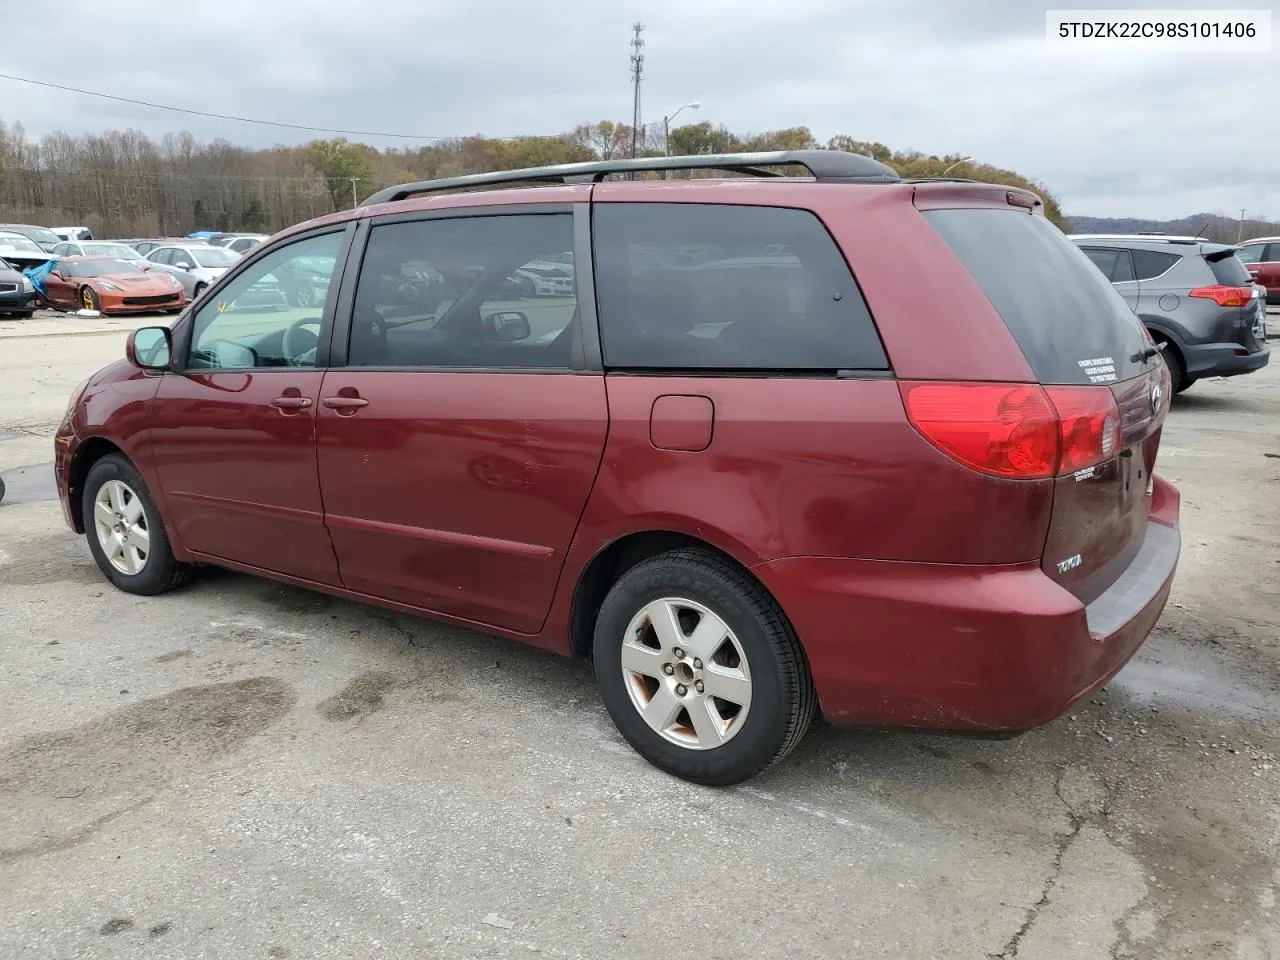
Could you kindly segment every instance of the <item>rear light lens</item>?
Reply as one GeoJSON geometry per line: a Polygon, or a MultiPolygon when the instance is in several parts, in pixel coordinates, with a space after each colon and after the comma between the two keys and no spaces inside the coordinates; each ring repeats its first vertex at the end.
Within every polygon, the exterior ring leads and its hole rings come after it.
{"type": "Polygon", "coordinates": [[[1110,459],[1119,452],[1121,444],[1120,416],[1118,406],[1110,389],[1103,387],[1081,386],[1052,386],[1045,389],[1058,416],[1060,444],[1058,475],[1069,474],[1110,459]]]}
{"type": "Polygon", "coordinates": [[[1237,307],[1247,305],[1254,296],[1253,287],[1235,287],[1220,285],[1214,285],[1194,289],[1189,292],[1188,296],[1196,298],[1213,299],[1219,306],[1228,307],[1237,307]]]}
{"type": "Polygon", "coordinates": [[[975,469],[998,476],[1021,479],[1047,478],[1055,474],[1058,455],[1057,417],[1043,390],[1037,385],[957,383],[899,383],[906,409],[913,426],[932,444],[955,459],[975,469]]]}
{"type": "Polygon", "coordinates": [[[1041,479],[1071,473],[1111,458],[1119,452],[1121,441],[1119,410],[1110,389],[1103,387],[1045,387],[1023,384],[900,382],[900,390],[910,422],[930,443],[954,459],[981,472],[1012,479],[1041,479]]]}

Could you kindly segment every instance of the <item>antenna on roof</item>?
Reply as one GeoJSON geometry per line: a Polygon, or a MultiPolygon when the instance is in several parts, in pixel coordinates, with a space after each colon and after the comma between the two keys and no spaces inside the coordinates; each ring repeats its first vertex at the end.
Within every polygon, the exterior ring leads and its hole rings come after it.
{"type": "Polygon", "coordinates": [[[1204,230],[1207,229],[1211,222],[1212,221],[1206,221],[1193,237],[1193,239],[1199,239],[1204,230]]]}

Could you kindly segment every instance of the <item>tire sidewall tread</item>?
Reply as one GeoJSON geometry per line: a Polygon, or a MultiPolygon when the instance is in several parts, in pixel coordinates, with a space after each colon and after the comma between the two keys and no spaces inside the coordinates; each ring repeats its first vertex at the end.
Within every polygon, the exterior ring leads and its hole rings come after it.
{"type": "Polygon", "coordinates": [[[707,786],[726,786],[746,781],[788,755],[802,738],[814,716],[816,701],[807,662],[796,636],[777,604],[757,582],[731,563],[708,551],[685,549],[654,557],[631,568],[612,587],[600,609],[594,639],[594,666],[602,697],[620,733],[648,762],[673,775],[707,786]],[[673,744],[651,729],[632,704],[621,671],[621,641],[632,618],[645,603],[664,596],[677,596],[701,603],[720,615],[733,631],[746,654],[752,681],[752,702],[743,729],[726,744],[712,750],[693,750],[673,744]]]}
{"type": "Polygon", "coordinates": [[[178,562],[174,556],[156,503],[141,475],[130,461],[121,454],[109,454],[93,464],[86,477],[81,502],[82,515],[88,544],[99,569],[118,588],[129,593],[146,596],[160,594],[189,582],[193,575],[193,568],[178,562]],[[111,480],[118,480],[126,484],[142,501],[147,520],[151,547],[143,570],[139,574],[129,575],[115,569],[106,557],[98,538],[93,515],[93,506],[97,493],[104,483],[111,480]]]}

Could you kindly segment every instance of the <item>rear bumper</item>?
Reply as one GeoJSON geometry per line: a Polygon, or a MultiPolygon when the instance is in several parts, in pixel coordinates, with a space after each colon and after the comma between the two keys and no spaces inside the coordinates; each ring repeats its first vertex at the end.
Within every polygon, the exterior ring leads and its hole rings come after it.
{"type": "Polygon", "coordinates": [[[1271,349],[1265,345],[1258,351],[1237,356],[1235,352],[1244,348],[1238,343],[1215,343],[1200,345],[1191,345],[1183,347],[1187,373],[1192,379],[1214,376],[1233,376],[1253,372],[1267,365],[1271,349]]]}
{"type": "Polygon", "coordinates": [[[752,568],[789,616],[806,650],[825,717],[834,724],[984,731],[1025,731],[1053,720],[1118,672],[1148,637],[1166,604],[1179,552],[1177,490],[1156,477],[1147,537],[1130,567],[1105,594],[1086,607],[1031,563],[998,567],[792,557],[752,568]]]}

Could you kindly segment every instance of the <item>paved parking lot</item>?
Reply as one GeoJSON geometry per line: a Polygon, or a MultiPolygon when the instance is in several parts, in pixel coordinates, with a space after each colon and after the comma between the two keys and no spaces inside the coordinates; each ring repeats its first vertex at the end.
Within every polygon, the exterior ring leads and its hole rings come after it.
{"type": "Polygon", "coordinates": [[[748,786],[720,791],[693,787],[648,768],[615,735],[585,667],[516,645],[238,575],[210,572],[189,590],[149,600],[118,593],[100,577],[83,542],[64,528],[50,481],[51,435],[74,384],[120,354],[128,321],[0,321],[0,471],[10,486],[0,518],[0,958],[582,957],[1155,958],[1280,959],[1280,364],[1244,379],[1200,382],[1174,404],[1157,467],[1182,489],[1184,554],[1169,608],[1150,643],[1105,691],[1056,724],[1008,742],[928,734],[815,730],[788,762],[748,786]]]}

